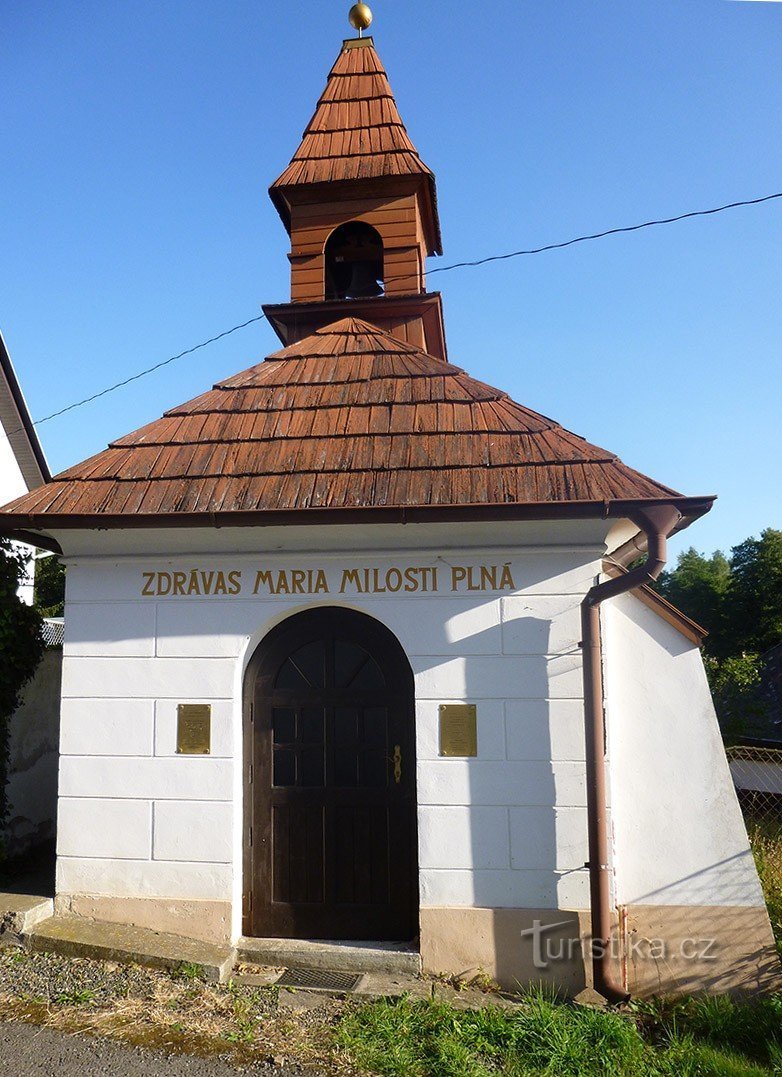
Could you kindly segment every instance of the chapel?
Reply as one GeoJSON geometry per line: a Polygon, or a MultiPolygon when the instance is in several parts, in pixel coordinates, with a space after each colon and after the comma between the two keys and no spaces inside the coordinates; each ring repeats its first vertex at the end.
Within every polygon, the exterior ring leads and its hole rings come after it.
{"type": "Polygon", "coordinates": [[[611,1000],[654,991],[752,989],[776,966],[771,930],[699,654],[702,630],[648,587],[666,563],[666,539],[708,512],[714,498],[685,496],[480,380],[480,360],[461,366],[458,340],[447,343],[442,296],[426,286],[427,259],[443,252],[435,177],[408,136],[361,4],[350,13],[358,35],[343,42],[299,147],[269,191],[290,245],[290,301],[263,307],[280,348],[0,509],[0,530],[61,551],[67,570],[58,821],[56,914],[152,928],[186,938],[213,940],[284,966],[292,946],[328,941],[355,954],[399,953],[424,973],[488,977],[506,986],[546,981],[573,995],[590,984],[611,1000]]]}

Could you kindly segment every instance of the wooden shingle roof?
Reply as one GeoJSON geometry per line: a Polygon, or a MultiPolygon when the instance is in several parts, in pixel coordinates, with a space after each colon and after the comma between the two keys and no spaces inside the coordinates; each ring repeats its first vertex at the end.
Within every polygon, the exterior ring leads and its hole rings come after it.
{"type": "Polygon", "coordinates": [[[271,196],[287,225],[288,213],[283,193],[297,187],[345,181],[364,181],[389,177],[417,177],[424,180],[429,190],[433,207],[436,203],[434,175],[421,159],[402,122],[387,75],[370,39],[346,42],[331,71],[315,112],[289,165],[270,188],[271,196]]]}
{"type": "Polygon", "coordinates": [[[432,175],[410,139],[401,118],[385,71],[373,46],[365,40],[363,48],[343,48],[329,74],[326,87],[290,164],[272,186],[272,190],[296,185],[403,175],[432,175]]]}
{"type": "Polygon", "coordinates": [[[547,418],[514,402],[506,395],[364,321],[346,317],[225,381],[139,430],[117,440],[104,451],[55,477],[52,482],[3,508],[0,517],[18,526],[80,526],[79,520],[153,526],[203,516],[229,522],[263,522],[262,515],[312,510],[395,509],[469,506],[477,511],[496,505],[591,506],[617,501],[668,500],[682,496],[626,466],[613,454],[591,444],[547,418]]]}

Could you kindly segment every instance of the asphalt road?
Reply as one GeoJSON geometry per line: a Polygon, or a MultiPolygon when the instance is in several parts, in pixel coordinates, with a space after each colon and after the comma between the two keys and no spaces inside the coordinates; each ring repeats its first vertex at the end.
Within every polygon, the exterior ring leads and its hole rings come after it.
{"type": "Polygon", "coordinates": [[[4,1077],[148,1077],[155,1074],[164,1077],[235,1077],[242,1073],[259,1077],[298,1077],[303,1072],[298,1068],[285,1068],[266,1066],[238,1069],[219,1060],[205,1060],[190,1056],[172,1056],[122,1045],[103,1039],[86,1036],[75,1036],[36,1026],[19,1023],[0,1022],[0,1074],[4,1077]]]}

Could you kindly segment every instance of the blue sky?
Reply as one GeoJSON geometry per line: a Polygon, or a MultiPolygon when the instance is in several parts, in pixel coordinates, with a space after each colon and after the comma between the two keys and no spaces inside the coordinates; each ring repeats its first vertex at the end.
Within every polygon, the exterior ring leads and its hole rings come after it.
{"type": "MultiPolygon", "coordinates": [[[[289,299],[286,235],[265,191],[290,158],[348,28],[346,2],[303,0],[293,6],[234,0],[29,0],[5,5],[0,50],[0,135],[2,139],[0,325],[36,419],[259,313],[260,304],[289,299]]],[[[411,136],[438,179],[445,254],[432,267],[782,190],[781,108],[782,5],[724,0],[566,0],[495,5],[376,0],[373,33],[411,136]]],[[[767,526],[782,527],[780,491],[782,200],[764,205],[525,259],[434,276],[430,285],[443,290],[451,361],[622,457],[627,463],[689,494],[719,493],[714,511],[673,545],[725,549],[767,526]]],[[[277,337],[262,322],[100,401],[41,426],[40,435],[54,470],[60,470],[274,349],[277,337]]]]}

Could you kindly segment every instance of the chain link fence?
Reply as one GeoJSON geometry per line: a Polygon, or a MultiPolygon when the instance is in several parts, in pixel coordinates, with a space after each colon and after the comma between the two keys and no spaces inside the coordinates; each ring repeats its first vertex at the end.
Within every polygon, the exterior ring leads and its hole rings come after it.
{"type": "Polygon", "coordinates": [[[739,745],[726,749],[731,773],[743,812],[751,844],[778,944],[782,953],[782,746],[758,745],[739,745]]]}

